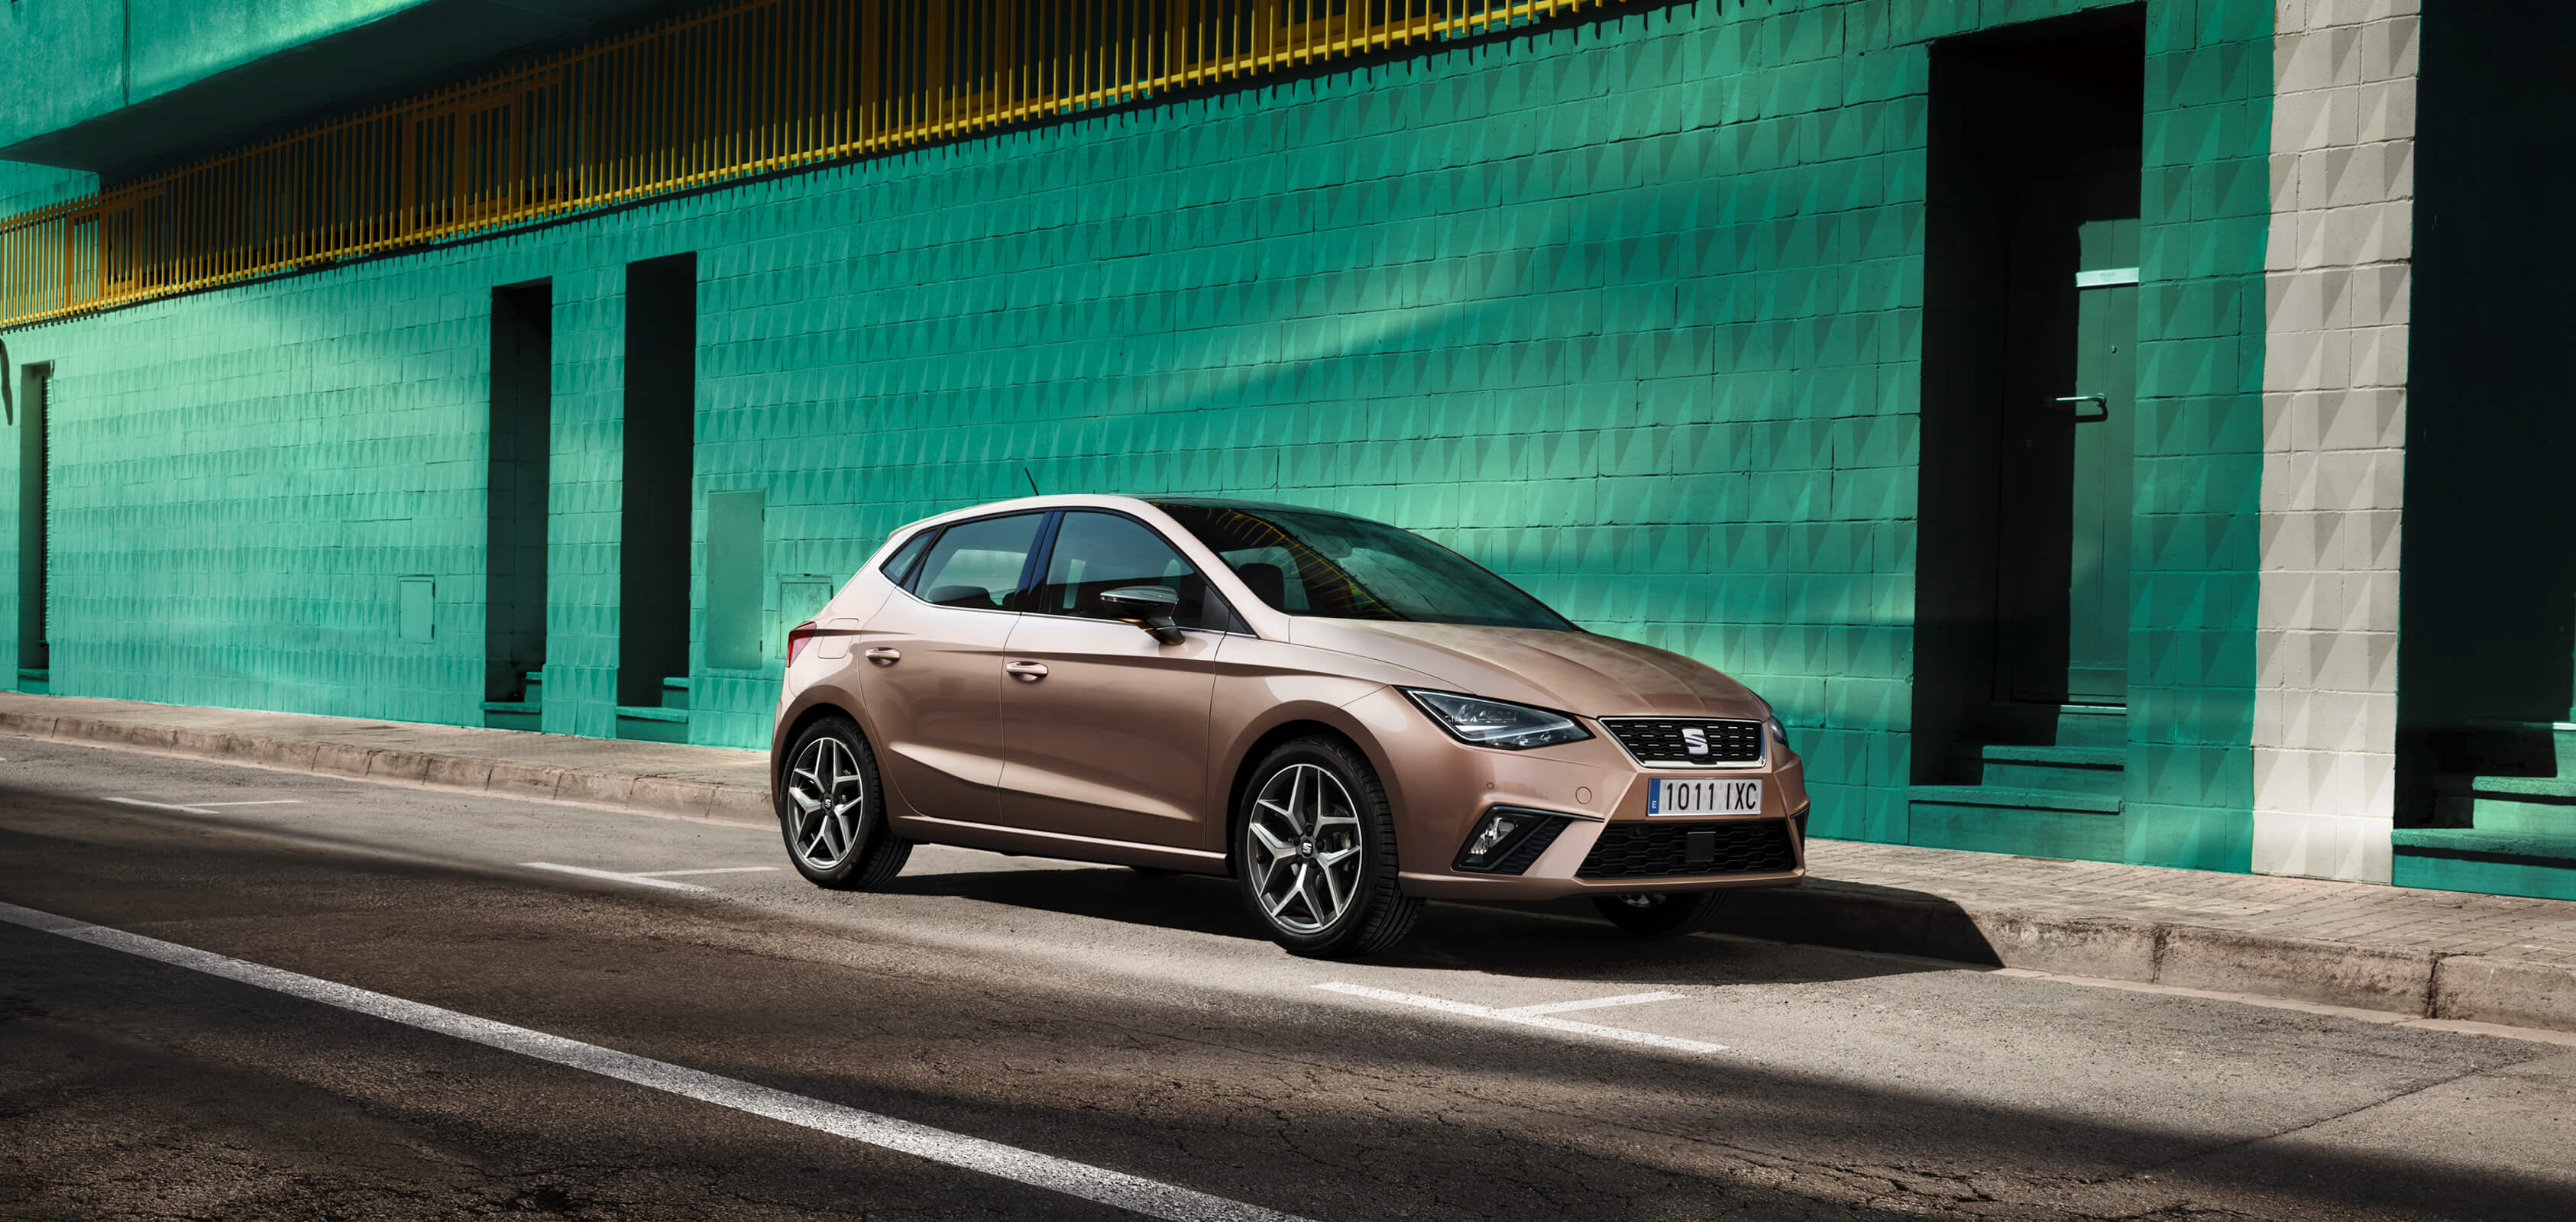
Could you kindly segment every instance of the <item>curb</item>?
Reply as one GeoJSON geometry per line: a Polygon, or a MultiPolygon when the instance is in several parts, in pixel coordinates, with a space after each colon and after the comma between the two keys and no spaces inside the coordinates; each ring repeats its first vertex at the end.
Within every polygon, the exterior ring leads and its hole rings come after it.
{"type": "Polygon", "coordinates": [[[533,765],[477,757],[303,739],[250,735],[74,716],[48,716],[0,710],[0,733],[39,739],[87,743],[158,754],[458,792],[485,793],[525,800],[559,801],[760,827],[772,826],[775,819],[766,790],[658,775],[533,765]]]}
{"type": "MultiPolygon", "coordinates": [[[[1812,877],[1798,888],[1747,890],[1730,904],[1716,931],[1778,941],[2218,992],[2251,993],[2295,1001],[2437,1019],[2576,1032],[2576,968],[2538,962],[2336,942],[2171,923],[2068,916],[2002,907],[1970,907],[1920,893],[1812,877]]],[[[572,803],[763,827],[775,822],[766,790],[658,775],[532,765],[478,757],[0,710],[0,733],[451,791],[572,803]]]]}
{"type": "Polygon", "coordinates": [[[2236,931],[2184,924],[2041,914],[2004,907],[1982,908],[1872,886],[1812,878],[1799,888],[1747,891],[1731,904],[1715,930],[1757,938],[2207,991],[2246,994],[2416,1017],[2576,1032],[2576,968],[2554,964],[2236,931]]]}

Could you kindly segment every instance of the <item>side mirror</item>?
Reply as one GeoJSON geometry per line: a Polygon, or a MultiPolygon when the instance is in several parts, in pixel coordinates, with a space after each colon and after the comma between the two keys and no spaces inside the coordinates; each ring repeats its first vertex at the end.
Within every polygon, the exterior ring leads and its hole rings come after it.
{"type": "Polygon", "coordinates": [[[1120,618],[1136,623],[1164,644],[1179,644],[1184,638],[1175,621],[1180,596],[1171,588],[1160,586],[1128,586],[1103,591],[1098,597],[1103,604],[1119,614],[1120,618]]]}

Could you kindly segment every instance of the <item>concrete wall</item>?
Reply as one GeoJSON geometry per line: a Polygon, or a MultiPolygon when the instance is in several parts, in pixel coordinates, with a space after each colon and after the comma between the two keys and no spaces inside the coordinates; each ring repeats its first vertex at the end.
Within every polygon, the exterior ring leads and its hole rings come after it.
{"type": "Polygon", "coordinates": [[[2282,0],[2274,44],[2271,241],[2267,252],[2263,543],[2255,745],[2255,870],[2262,872],[2387,882],[2395,792],[2400,537],[2403,518],[2418,19],[2415,0],[2282,0]]]}
{"type": "MultiPolygon", "coordinates": [[[[2082,4],[1730,3],[1705,0],[829,169],[486,240],[181,298],[9,335],[15,358],[57,362],[57,693],[472,723],[480,696],[489,288],[551,276],[556,304],[547,730],[611,733],[616,663],[625,263],[699,251],[698,506],[709,491],[765,491],[767,606],[790,623],[775,588],[800,574],[843,579],[892,527],[934,511],[1043,488],[1237,494],[1346,509],[1426,531],[1524,584],[1588,627],[1673,648],[1729,670],[1777,702],[1811,763],[1821,835],[1906,837],[1928,42],[1980,24],[2078,10],[2082,4]],[[437,638],[397,640],[396,581],[437,577],[437,638]]],[[[2242,869],[2248,816],[2261,267],[2270,13],[2262,3],[2150,3],[2142,412],[2135,742],[2135,859],[2242,869]]],[[[775,678],[697,667],[700,741],[762,743],[775,678]]]]}

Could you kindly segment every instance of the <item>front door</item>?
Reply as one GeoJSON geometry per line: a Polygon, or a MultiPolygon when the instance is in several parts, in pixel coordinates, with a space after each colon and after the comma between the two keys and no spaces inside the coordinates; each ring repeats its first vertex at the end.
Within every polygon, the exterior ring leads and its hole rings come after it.
{"type": "Polygon", "coordinates": [[[2136,362],[2138,221],[2126,219],[2087,222],[2079,226],[2080,267],[2076,275],[2077,310],[2075,379],[2067,391],[2073,435],[2073,470],[2069,550],[2067,695],[2071,703],[2124,704],[2127,675],[2136,362]]]}
{"type": "Polygon", "coordinates": [[[1013,604],[1046,514],[1030,513],[954,524],[944,528],[923,560],[919,576],[868,619],[849,647],[867,661],[859,675],[871,714],[880,770],[902,802],[916,814],[977,823],[994,821],[1002,766],[1000,706],[1005,645],[1017,616],[1013,604]]]}
{"type": "Polygon", "coordinates": [[[1110,512],[1065,512],[1045,570],[1009,640],[1001,700],[1006,760],[1001,788],[1003,824],[1073,837],[1211,850],[1222,848],[1222,817],[1208,793],[1208,727],[1220,633],[1199,626],[1226,620],[1200,576],[1166,541],[1138,520],[1110,512]],[[1102,592],[1128,586],[1165,586],[1179,597],[1180,642],[1166,644],[1101,599],[1102,592]]]}
{"type": "Polygon", "coordinates": [[[2012,332],[2008,350],[1998,562],[1998,696],[2014,703],[2116,705],[2126,703],[2136,400],[2138,220],[2103,211],[2107,201],[2134,200],[2134,173],[2125,177],[2085,175],[2040,183],[2020,225],[2012,263],[2012,332]]]}

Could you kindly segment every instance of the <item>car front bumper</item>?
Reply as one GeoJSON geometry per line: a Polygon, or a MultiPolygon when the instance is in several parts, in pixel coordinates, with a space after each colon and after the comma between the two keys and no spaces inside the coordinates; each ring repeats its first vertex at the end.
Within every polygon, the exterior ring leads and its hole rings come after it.
{"type": "Polygon", "coordinates": [[[1596,722],[1586,719],[1592,739],[1525,751],[1496,750],[1418,732],[1423,714],[1391,690],[1347,708],[1367,722],[1409,732],[1378,735],[1389,756],[1382,771],[1396,816],[1401,882],[1408,895],[1454,899],[1545,900],[1569,896],[1796,885],[1805,875],[1805,825],[1809,804],[1800,757],[1774,742],[1759,767],[1660,770],[1639,765],[1596,722]],[[1717,831],[1730,848],[1775,833],[1786,842],[1786,853],[1758,855],[1786,868],[1730,869],[1746,855],[1723,852],[1707,873],[1606,874],[1601,861],[1586,864],[1607,837],[1623,848],[1647,838],[1659,842],[1653,856],[1668,856],[1660,842],[1674,839],[1662,829],[1681,826],[1717,831]],[[1517,874],[1459,869],[1460,852],[1487,814],[1499,806],[1555,816],[1564,821],[1553,841],[1517,874]],[[1649,782],[1654,779],[1754,779],[1763,782],[1761,813],[1726,817],[1648,815],[1649,782]]]}

